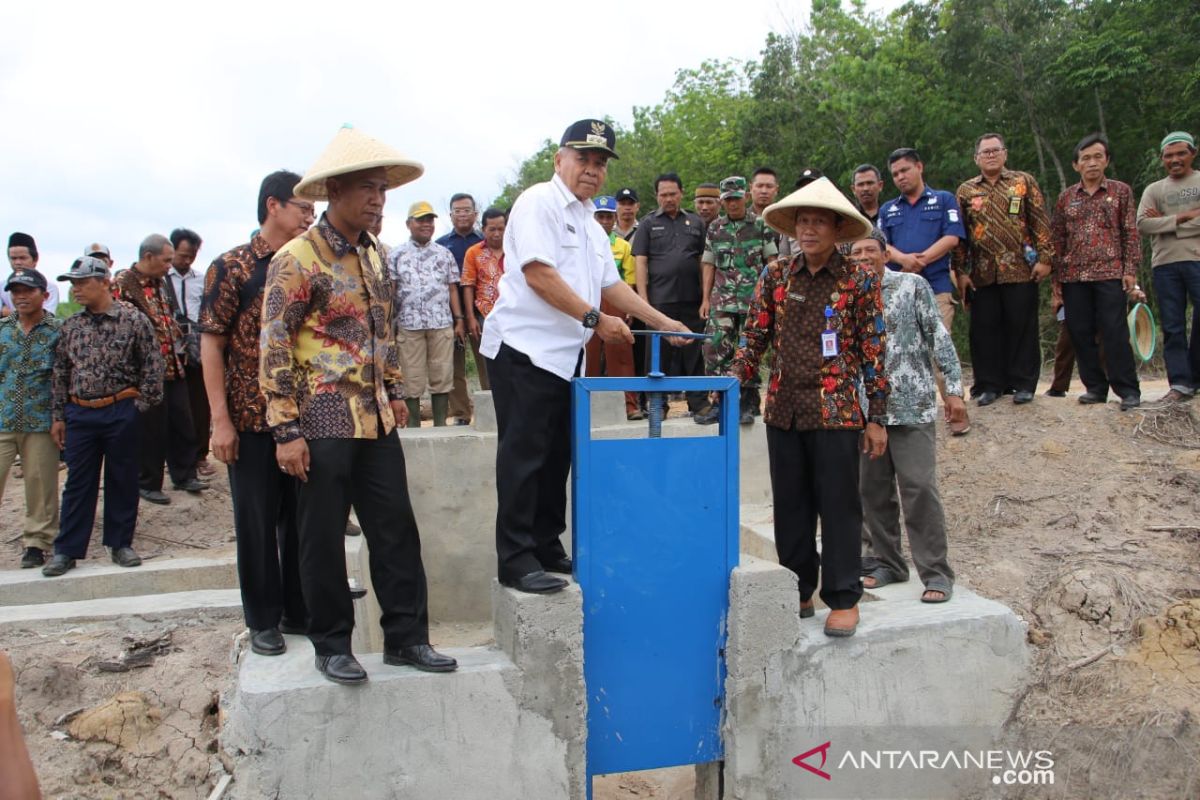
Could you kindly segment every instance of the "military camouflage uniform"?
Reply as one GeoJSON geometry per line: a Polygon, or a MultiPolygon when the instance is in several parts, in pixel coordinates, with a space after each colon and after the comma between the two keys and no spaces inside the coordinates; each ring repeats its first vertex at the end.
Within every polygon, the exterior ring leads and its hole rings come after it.
{"type": "MultiPolygon", "coordinates": [[[[703,350],[707,375],[725,375],[738,346],[747,311],[758,279],[766,264],[777,255],[777,247],[762,219],[748,209],[742,220],[731,220],[722,215],[709,225],[707,247],[702,260],[715,266],[706,331],[711,338],[704,341],[703,350]]],[[[757,381],[748,387],[755,388],[759,385],[757,381]]]]}

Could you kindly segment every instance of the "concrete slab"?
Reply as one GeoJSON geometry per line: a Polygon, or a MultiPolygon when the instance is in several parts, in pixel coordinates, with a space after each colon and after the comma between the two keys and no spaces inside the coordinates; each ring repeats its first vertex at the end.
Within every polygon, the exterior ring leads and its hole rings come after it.
{"type": "Polygon", "coordinates": [[[0,607],[0,625],[33,622],[41,620],[79,620],[113,618],[137,615],[159,616],[193,612],[200,609],[227,612],[234,616],[241,616],[241,601],[239,589],[223,590],[201,590],[161,594],[128,596],[77,601],[0,607]]]}
{"type": "Polygon", "coordinates": [[[566,742],[555,732],[555,721],[523,704],[546,688],[536,676],[528,676],[501,650],[493,648],[448,648],[444,651],[460,660],[457,673],[432,675],[411,668],[385,666],[379,654],[358,656],[371,677],[366,686],[346,687],[329,683],[314,670],[312,649],[304,637],[288,636],[289,653],[270,659],[244,653],[236,689],[222,700],[225,722],[220,742],[237,763],[230,798],[270,797],[293,800],[351,796],[365,800],[422,800],[432,797],[516,800],[582,797],[570,793],[566,742]]]}
{"type": "Polygon", "coordinates": [[[0,606],[71,602],[103,598],[220,589],[236,589],[238,585],[235,555],[216,558],[190,557],[151,559],[138,568],[124,568],[109,562],[90,559],[79,561],[75,569],[58,578],[45,578],[38,569],[0,571],[0,606]]]}
{"type": "Polygon", "coordinates": [[[896,797],[960,796],[972,787],[984,788],[969,771],[926,770],[904,775],[827,768],[835,780],[827,785],[793,763],[794,758],[825,742],[833,742],[829,758],[840,763],[842,753],[861,748],[941,750],[987,745],[998,734],[1026,680],[1029,659],[1023,623],[1006,607],[958,586],[950,603],[935,605],[920,603],[921,583],[895,584],[873,592],[874,602],[864,603],[857,635],[847,639],[831,639],[822,633],[826,610],[807,620],[799,620],[795,576],[781,567],[746,556],[732,580],[728,661],[725,777],[727,796],[744,800],[783,800],[787,798],[876,796],[882,781],[896,797]]]}
{"type": "Polygon", "coordinates": [[[778,559],[774,541],[774,524],[773,505],[743,503],[740,508],[740,552],[768,561],[777,562],[778,559]]]}

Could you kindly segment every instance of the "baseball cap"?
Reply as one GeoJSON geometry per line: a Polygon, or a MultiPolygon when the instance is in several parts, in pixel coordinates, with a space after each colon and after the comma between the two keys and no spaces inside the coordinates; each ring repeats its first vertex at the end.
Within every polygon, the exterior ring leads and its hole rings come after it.
{"type": "Polygon", "coordinates": [[[112,257],[109,249],[106,245],[99,243],[94,243],[84,249],[84,255],[89,256],[97,256],[112,257]]]}
{"type": "Polygon", "coordinates": [[[824,176],[822,171],[814,168],[807,168],[801,172],[795,184],[794,188],[799,189],[824,176]]]}
{"type": "Polygon", "coordinates": [[[75,260],[66,274],[58,276],[57,281],[77,280],[94,277],[108,278],[109,274],[108,266],[104,261],[92,256],[85,255],[75,260]]]}
{"type": "Polygon", "coordinates": [[[1163,138],[1160,145],[1160,152],[1171,144],[1178,143],[1183,143],[1195,152],[1196,146],[1194,137],[1189,132],[1183,131],[1173,131],[1163,138]]]}
{"type": "Polygon", "coordinates": [[[48,286],[45,276],[36,270],[28,269],[14,272],[8,279],[4,287],[5,291],[9,291],[13,286],[26,286],[45,292],[48,286]]]}
{"type": "Polygon", "coordinates": [[[415,219],[429,216],[438,217],[431,204],[426,201],[417,201],[410,206],[408,212],[407,219],[415,219]]]}
{"type": "Polygon", "coordinates": [[[560,141],[560,146],[580,150],[600,150],[606,152],[613,158],[618,157],[614,149],[615,145],[615,132],[610,125],[600,120],[592,119],[584,119],[574,123],[566,129],[560,141]]]}
{"type": "Polygon", "coordinates": [[[626,187],[619,190],[615,196],[617,202],[628,201],[638,203],[639,199],[638,195],[634,189],[626,187]]]}
{"type": "Polygon", "coordinates": [[[615,213],[617,209],[616,201],[613,196],[600,196],[593,199],[594,207],[594,212],[604,212],[615,213]]]}
{"type": "Polygon", "coordinates": [[[747,187],[747,182],[745,178],[740,176],[730,176],[721,181],[720,186],[721,200],[743,198],[745,195],[747,187]]]}

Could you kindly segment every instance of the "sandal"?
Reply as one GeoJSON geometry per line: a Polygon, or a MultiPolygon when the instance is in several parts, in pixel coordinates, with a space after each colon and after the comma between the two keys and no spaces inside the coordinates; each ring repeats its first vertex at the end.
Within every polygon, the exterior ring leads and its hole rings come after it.
{"type": "Polygon", "coordinates": [[[953,587],[936,584],[931,584],[926,586],[921,598],[921,602],[925,603],[936,604],[948,602],[951,598],[953,593],[953,587]],[[931,598],[926,595],[931,592],[939,592],[942,596],[939,598],[931,598]]]}
{"type": "Polygon", "coordinates": [[[893,573],[888,568],[880,566],[863,578],[864,588],[871,590],[880,588],[892,583],[904,582],[897,579],[893,573]],[[875,580],[874,585],[870,586],[865,585],[867,580],[875,580]]]}

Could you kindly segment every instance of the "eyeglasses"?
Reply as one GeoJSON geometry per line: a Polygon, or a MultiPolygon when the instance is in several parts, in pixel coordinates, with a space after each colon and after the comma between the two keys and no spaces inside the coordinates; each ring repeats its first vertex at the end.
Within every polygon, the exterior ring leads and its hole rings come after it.
{"type": "Polygon", "coordinates": [[[292,205],[301,211],[301,213],[307,216],[311,216],[315,214],[315,206],[313,203],[298,201],[290,199],[286,201],[286,205],[292,205]]]}
{"type": "Polygon", "coordinates": [[[994,147],[977,151],[977,155],[981,157],[989,157],[1001,154],[1005,152],[1005,148],[999,147],[994,147]]]}
{"type": "Polygon", "coordinates": [[[475,209],[471,208],[452,208],[450,212],[454,215],[466,215],[475,213],[475,209]]]}

